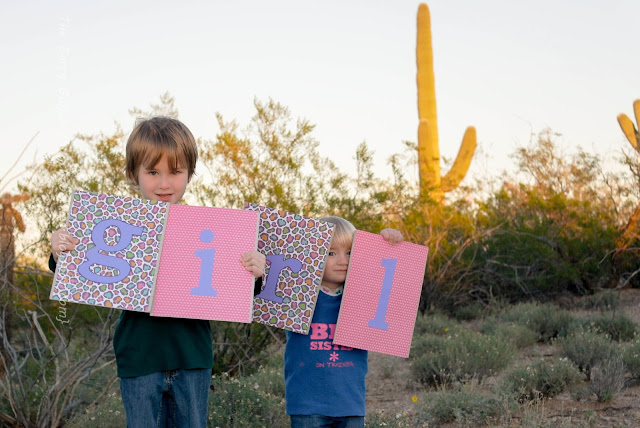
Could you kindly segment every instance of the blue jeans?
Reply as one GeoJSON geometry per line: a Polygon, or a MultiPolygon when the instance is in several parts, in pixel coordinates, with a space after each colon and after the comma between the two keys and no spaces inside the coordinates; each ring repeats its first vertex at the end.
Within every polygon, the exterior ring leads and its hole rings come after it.
{"type": "Polygon", "coordinates": [[[177,370],[165,371],[137,377],[120,378],[120,386],[122,398],[126,414],[127,428],[133,428],[184,427],[205,428],[207,423],[208,397],[211,380],[211,369],[193,369],[189,370],[179,369],[177,370]]]}
{"type": "Polygon", "coordinates": [[[360,416],[338,417],[333,417],[317,415],[291,415],[291,428],[364,428],[364,417],[360,416]]]}

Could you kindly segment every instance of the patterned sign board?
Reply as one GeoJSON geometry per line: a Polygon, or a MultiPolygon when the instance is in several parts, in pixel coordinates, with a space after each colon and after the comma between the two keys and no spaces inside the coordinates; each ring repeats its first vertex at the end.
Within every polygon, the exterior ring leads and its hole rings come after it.
{"type": "Polygon", "coordinates": [[[62,253],[58,262],[51,293],[51,299],[144,312],[149,312],[151,295],[157,270],[162,236],[169,207],[169,203],[75,191],[72,195],[67,224],[67,231],[80,241],[74,250],[62,253]]]}
{"type": "Polygon", "coordinates": [[[267,265],[262,289],[254,299],[253,314],[253,321],[302,334],[308,334],[316,302],[318,290],[324,271],[326,256],[330,248],[333,231],[333,224],[295,214],[250,203],[245,203],[245,210],[254,211],[259,214],[258,248],[267,258],[267,265]]]}
{"type": "Polygon", "coordinates": [[[159,270],[154,293],[151,315],[157,316],[217,320],[250,323],[253,301],[254,276],[242,266],[241,259],[243,254],[256,248],[258,213],[241,210],[180,205],[171,205],[162,247],[159,270]]]}
{"type": "Polygon", "coordinates": [[[428,248],[420,245],[404,242],[393,245],[388,243],[381,236],[357,230],[354,239],[343,297],[333,342],[335,344],[408,358],[420,296],[428,252],[428,248]]]}
{"type": "Polygon", "coordinates": [[[240,260],[242,254],[256,248],[257,214],[239,210],[172,205],[162,202],[75,191],[71,199],[67,230],[80,241],[74,250],[62,253],[58,262],[51,292],[51,299],[143,312],[155,311],[152,315],[172,317],[208,319],[247,322],[251,320],[253,281],[252,275],[244,269],[240,260]]]}

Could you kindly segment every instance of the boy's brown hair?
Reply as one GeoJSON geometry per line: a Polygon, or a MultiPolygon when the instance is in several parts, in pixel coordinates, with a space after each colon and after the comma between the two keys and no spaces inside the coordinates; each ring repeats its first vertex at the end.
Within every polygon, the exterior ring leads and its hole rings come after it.
{"type": "Polygon", "coordinates": [[[126,176],[133,184],[138,184],[137,176],[139,168],[142,164],[147,169],[152,169],[163,156],[167,157],[168,164],[171,169],[186,168],[188,172],[188,179],[190,180],[195,171],[198,156],[196,142],[191,132],[183,123],[176,119],[165,117],[155,117],[138,121],[128,139],[126,147],[126,176]]]}
{"type": "Polygon", "coordinates": [[[348,248],[352,247],[354,233],[356,232],[356,228],[348,221],[340,217],[334,216],[325,216],[317,220],[331,223],[335,225],[333,233],[332,242],[332,246],[334,244],[348,248]]]}

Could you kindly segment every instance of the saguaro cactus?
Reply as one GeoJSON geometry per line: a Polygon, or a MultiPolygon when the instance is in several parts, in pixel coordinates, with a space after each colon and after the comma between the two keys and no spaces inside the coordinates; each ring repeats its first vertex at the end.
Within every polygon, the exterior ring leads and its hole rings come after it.
{"type": "Polygon", "coordinates": [[[476,148],[476,130],[472,125],[466,129],[459,152],[450,170],[445,176],[441,178],[440,155],[438,133],[432,46],[429,9],[425,3],[421,3],[418,10],[417,21],[417,45],[416,52],[419,125],[418,130],[418,154],[420,181],[420,187],[423,192],[429,191],[432,198],[436,200],[442,199],[444,193],[455,189],[466,175],[476,148]]]}

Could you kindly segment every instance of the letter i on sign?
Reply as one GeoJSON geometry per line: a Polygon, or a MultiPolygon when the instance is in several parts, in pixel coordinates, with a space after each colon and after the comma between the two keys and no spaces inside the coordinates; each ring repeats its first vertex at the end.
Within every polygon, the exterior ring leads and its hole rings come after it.
{"type": "Polygon", "coordinates": [[[382,259],[381,264],[385,268],[385,272],[384,276],[376,313],[374,319],[369,320],[368,325],[370,327],[382,330],[388,330],[388,324],[385,319],[390,298],[390,294],[392,286],[396,268],[397,259],[382,259]]]}
{"type": "MultiPolygon", "coordinates": [[[[201,259],[201,266],[198,286],[191,289],[190,294],[193,295],[216,297],[217,295],[217,290],[213,288],[212,281],[213,270],[214,266],[215,248],[195,250],[195,256],[201,259]]],[[[204,229],[200,234],[200,241],[204,243],[210,243],[214,238],[214,233],[208,229],[204,229]]]]}

